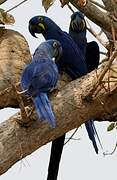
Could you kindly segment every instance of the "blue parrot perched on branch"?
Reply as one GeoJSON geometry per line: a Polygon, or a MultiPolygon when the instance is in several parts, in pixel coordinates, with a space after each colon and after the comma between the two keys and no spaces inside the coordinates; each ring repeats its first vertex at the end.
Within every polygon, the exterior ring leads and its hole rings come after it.
{"type": "Polygon", "coordinates": [[[99,47],[96,41],[92,41],[87,43],[86,35],[86,31],[87,27],[86,22],[82,13],[78,11],[74,13],[73,13],[71,17],[71,20],[69,29],[69,33],[72,38],[76,43],[81,50],[84,55],[85,53],[86,58],[85,58],[88,70],[88,72],[90,72],[97,68],[99,64],[100,55],[99,51],[99,47]]]}
{"type": "MultiPolygon", "coordinates": [[[[71,20],[69,29],[69,33],[72,38],[81,50],[83,54],[84,54],[86,58],[85,59],[88,70],[88,72],[90,72],[97,68],[99,64],[100,55],[99,51],[99,47],[96,41],[92,41],[88,43],[87,44],[86,33],[86,28],[87,30],[86,22],[83,15],[80,11],[79,11],[72,13],[71,20]]],[[[103,149],[95,127],[94,124],[94,120],[90,120],[92,121],[92,127],[97,135],[98,140],[102,149],[103,149]]],[[[86,129],[88,128],[88,124],[86,125],[87,122],[85,123],[86,127],[86,129]]]]}
{"type": "Polygon", "coordinates": [[[53,60],[52,59],[53,57],[58,58],[61,56],[62,52],[62,47],[59,41],[55,40],[49,40],[40,44],[37,49],[36,49],[31,62],[25,66],[21,76],[21,86],[23,91],[27,90],[28,91],[24,94],[27,96],[32,96],[38,115],[40,120],[45,119],[50,123],[51,127],[55,127],[54,116],[47,96],[47,92],[52,88],[55,87],[58,79],[58,70],[57,66],[53,60]]]}
{"type": "MultiPolygon", "coordinates": [[[[32,36],[36,37],[35,34],[36,33],[41,33],[44,37],[46,40],[51,39],[57,39],[62,44],[63,52],[63,53],[59,61],[56,61],[56,65],[57,64],[59,69],[63,70],[70,75],[73,80],[85,75],[89,72],[88,71],[85,60],[85,53],[82,52],[82,51],[70,36],[70,35],[60,29],[60,27],[53,21],[49,18],[45,16],[34,16],[29,22],[29,32],[30,32],[32,36]]],[[[63,147],[65,138],[65,135],[62,136],[56,139],[52,142],[51,154],[49,166],[48,171],[48,175],[47,180],[56,180],[58,172],[60,159],[61,157],[63,147]]],[[[89,121],[85,123],[88,134],[93,144],[96,153],[98,153],[98,149],[95,138],[95,135],[97,135],[97,133],[94,129],[94,124],[92,124],[92,120],[89,120],[89,121]]]]}

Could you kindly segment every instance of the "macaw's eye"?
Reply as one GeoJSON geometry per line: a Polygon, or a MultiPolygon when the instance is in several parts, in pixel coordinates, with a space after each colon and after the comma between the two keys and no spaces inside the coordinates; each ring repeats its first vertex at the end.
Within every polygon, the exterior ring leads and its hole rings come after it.
{"type": "Polygon", "coordinates": [[[57,42],[54,42],[53,45],[53,47],[56,47],[57,46],[57,42]]]}
{"type": "Polygon", "coordinates": [[[44,19],[42,17],[38,17],[38,20],[41,21],[44,19]]]}

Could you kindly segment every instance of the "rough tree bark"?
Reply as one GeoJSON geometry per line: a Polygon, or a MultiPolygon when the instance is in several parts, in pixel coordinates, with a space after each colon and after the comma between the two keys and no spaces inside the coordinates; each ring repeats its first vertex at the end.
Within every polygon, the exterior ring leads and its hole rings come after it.
{"type": "MultiPolygon", "coordinates": [[[[103,67],[95,71],[94,71],[86,76],[79,79],[68,84],[67,83],[68,78],[64,80],[64,88],[61,78],[60,78],[59,82],[63,85],[58,85],[59,89],[58,92],[54,93],[53,92],[49,94],[51,104],[55,115],[56,128],[52,129],[46,120],[42,121],[39,120],[35,111],[34,112],[31,117],[32,123],[28,128],[19,126],[18,121],[22,120],[20,113],[13,116],[8,120],[0,124],[0,174],[3,174],[5,172],[14,164],[19,160],[28,155],[43,145],[62,135],[70,130],[80,126],[83,123],[93,117],[100,117],[101,114],[105,113],[109,114],[117,108],[117,100],[116,102],[117,94],[117,82],[110,82],[108,88],[108,83],[106,83],[108,78],[108,73],[104,80],[105,81],[104,88],[103,87],[95,98],[90,101],[86,101],[85,97],[92,86],[103,69],[103,67]],[[107,91],[104,90],[107,89],[107,91]]],[[[0,108],[9,107],[18,107],[18,103],[14,92],[11,86],[12,78],[13,74],[15,73],[14,79],[18,80],[20,76],[22,69],[22,64],[28,63],[31,56],[26,42],[22,35],[11,30],[7,30],[7,34],[2,41],[2,45],[10,39],[10,43],[6,45],[6,50],[1,51],[2,58],[0,62],[2,67],[3,63],[7,73],[3,77],[4,71],[1,71],[0,76],[1,81],[0,86],[1,91],[0,94],[0,108]],[[12,47],[12,41],[14,44],[14,38],[16,34],[19,37],[15,39],[15,49],[11,53],[12,47]],[[15,72],[14,63],[19,60],[18,67],[16,69],[17,73],[15,72]],[[25,43],[25,52],[22,51],[20,44],[25,43]],[[9,79],[8,84],[3,79],[9,79]],[[13,63],[9,63],[9,67],[7,64],[9,61],[13,63]],[[1,61],[4,59],[6,61],[1,61]],[[3,91],[3,87],[5,88],[3,91]],[[11,54],[14,53],[14,55],[11,54]]],[[[30,102],[27,101],[25,96],[23,99],[26,105],[29,105],[30,102]]],[[[26,107],[28,113],[30,111],[30,107],[26,107]]],[[[17,89],[20,90],[20,87],[18,83],[17,89]]],[[[110,81],[114,79],[111,77],[110,81]]],[[[116,63],[115,65],[115,71],[116,69],[116,63]]],[[[101,85],[97,88],[99,89],[101,85]]]]}
{"type": "MultiPolygon", "coordinates": [[[[111,94],[103,89],[99,93],[93,100],[89,102],[84,99],[96,77],[95,71],[88,75],[78,80],[72,82],[62,88],[60,92],[58,92],[56,96],[51,96],[51,103],[55,117],[56,127],[53,129],[51,128],[46,120],[41,121],[37,118],[37,114],[35,111],[31,117],[31,119],[34,121],[30,127],[26,128],[20,126],[17,122],[17,120],[21,120],[21,117],[19,113],[13,116],[8,120],[0,125],[0,175],[6,171],[15,163],[19,160],[28,155],[43,145],[62,135],[70,130],[80,126],[83,123],[93,117],[97,117],[105,112],[111,113],[113,109],[117,108],[117,85],[110,84],[112,89],[111,94]]],[[[99,73],[102,70],[98,70],[99,73]]]]}
{"type": "Polygon", "coordinates": [[[25,66],[31,59],[31,57],[28,44],[27,43],[23,36],[17,32],[12,30],[6,30],[6,32],[4,36],[0,42],[0,91],[1,91],[10,86],[12,82],[13,83],[18,83],[16,82],[20,81],[21,73],[25,66]]]}

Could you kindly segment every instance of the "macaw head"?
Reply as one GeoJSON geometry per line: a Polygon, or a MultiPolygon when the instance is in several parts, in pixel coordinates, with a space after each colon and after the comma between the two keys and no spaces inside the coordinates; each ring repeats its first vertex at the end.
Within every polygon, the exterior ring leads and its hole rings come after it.
{"type": "Polygon", "coordinates": [[[86,23],[84,17],[82,13],[77,11],[78,12],[73,13],[71,17],[71,20],[70,25],[73,31],[81,32],[82,31],[86,29],[86,23]]]}
{"type": "Polygon", "coordinates": [[[36,33],[40,33],[45,34],[48,30],[53,29],[59,29],[57,28],[61,29],[57,26],[57,24],[53,22],[55,21],[53,21],[49,18],[45,16],[34,16],[34,17],[30,19],[29,23],[29,27],[27,28],[29,28],[29,32],[30,32],[32,36],[36,37],[35,34],[36,33]]]}
{"type": "Polygon", "coordinates": [[[49,58],[53,58],[54,57],[56,61],[58,61],[62,55],[62,48],[61,44],[58,40],[50,39],[52,40],[47,40],[41,43],[35,51],[34,56],[33,54],[33,58],[37,58],[36,57],[38,58],[38,56],[42,56],[42,58],[45,57],[49,58]]]}

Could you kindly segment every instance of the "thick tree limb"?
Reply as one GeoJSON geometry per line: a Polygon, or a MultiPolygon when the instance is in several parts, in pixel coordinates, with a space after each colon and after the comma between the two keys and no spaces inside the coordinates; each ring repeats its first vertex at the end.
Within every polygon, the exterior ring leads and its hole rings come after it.
{"type": "Polygon", "coordinates": [[[0,5],[7,1],[8,0],[0,0],[0,5]]]}
{"type": "MultiPolygon", "coordinates": [[[[11,166],[24,157],[30,154],[37,149],[47,143],[62,135],[70,130],[80,126],[83,123],[93,117],[98,117],[105,112],[110,113],[113,109],[117,108],[117,85],[112,83],[111,84],[111,89],[112,89],[111,93],[102,89],[98,94],[92,101],[88,102],[84,98],[97,77],[95,72],[93,72],[88,75],[78,80],[72,82],[65,86],[55,97],[53,96],[50,97],[51,104],[53,108],[53,111],[55,115],[56,128],[52,129],[46,120],[42,121],[38,120],[36,111],[31,118],[31,119],[35,120],[30,127],[26,128],[20,126],[16,121],[21,119],[20,113],[13,116],[8,120],[0,125],[0,174],[2,174],[8,170],[11,166]]],[[[101,69],[96,73],[99,74],[101,69]]]]}
{"type": "Polygon", "coordinates": [[[19,33],[13,30],[4,29],[7,31],[1,41],[1,38],[0,41],[0,91],[1,91],[8,87],[13,83],[16,83],[20,81],[22,71],[27,63],[29,63],[31,59],[31,56],[28,44],[23,36],[19,33]]]}
{"type": "Polygon", "coordinates": [[[111,0],[102,0],[102,1],[104,4],[107,11],[111,11],[112,12],[114,10],[112,5],[111,0]]]}

